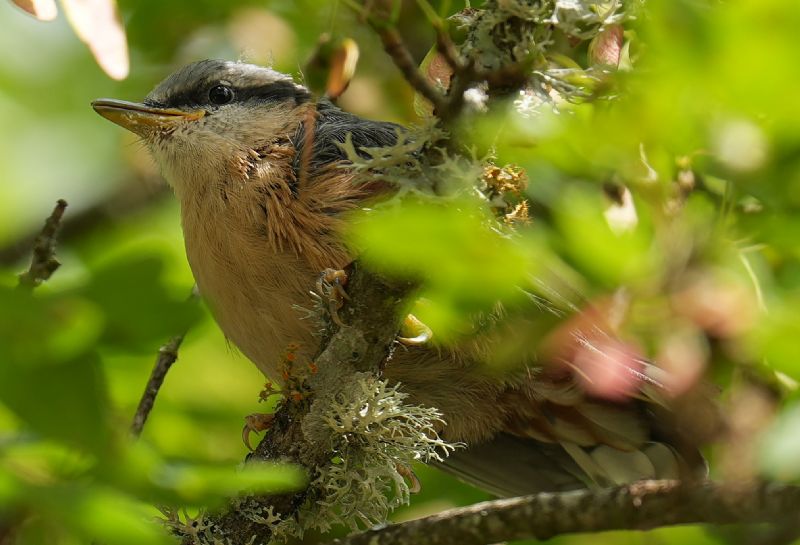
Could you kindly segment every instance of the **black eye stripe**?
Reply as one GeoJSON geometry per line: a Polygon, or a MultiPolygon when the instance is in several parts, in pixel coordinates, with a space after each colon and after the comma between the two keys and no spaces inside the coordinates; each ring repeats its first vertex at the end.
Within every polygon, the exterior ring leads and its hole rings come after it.
{"type": "Polygon", "coordinates": [[[237,94],[240,100],[260,100],[268,102],[275,102],[292,99],[297,105],[310,100],[311,96],[308,90],[290,81],[277,81],[264,85],[248,87],[243,87],[237,90],[237,94]]]}
{"type": "Polygon", "coordinates": [[[162,104],[166,107],[189,107],[216,106],[232,102],[247,102],[251,101],[264,102],[280,102],[291,100],[297,105],[308,101],[312,98],[310,93],[307,89],[288,80],[280,80],[271,83],[259,85],[240,85],[215,82],[210,84],[206,82],[190,90],[186,89],[172,93],[162,104]],[[212,90],[216,93],[225,91],[214,91],[215,89],[228,87],[232,92],[231,100],[224,102],[216,102],[211,98],[212,90]]]}

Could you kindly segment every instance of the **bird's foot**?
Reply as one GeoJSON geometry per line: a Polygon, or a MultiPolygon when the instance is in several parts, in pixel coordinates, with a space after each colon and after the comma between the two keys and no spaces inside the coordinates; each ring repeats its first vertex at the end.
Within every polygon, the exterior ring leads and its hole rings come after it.
{"type": "Polygon", "coordinates": [[[264,402],[268,400],[271,396],[276,395],[282,395],[283,391],[279,388],[276,388],[274,384],[271,380],[267,380],[263,388],[259,393],[259,402],[264,402]]]}
{"type": "Polygon", "coordinates": [[[245,417],[245,424],[242,431],[242,439],[245,445],[251,451],[256,450],[251,446],[250,439],[250,434],[254,432],[258,433],[269,429],[274,421],[274,414],[254,413],[245,417]]]}
{"type": "Polygon", "coordinates": [[[409,493],[414,494],[418,494],[421,490],[421,484],[418,478],[411,467],[405,464],[397,463],[396,468],[398,473],[409,481],[409,493]]]}
{"type": "Polygon", "coordinates": [[[431,329],[412,314],[408,314],[403,321],[397,341],[407,346],[417,346],[424,345],[432,339],[433,333],[431,329]]]}
{"type": "Polygon", "coordinates": [[[348,279],[346,271],[328,268],[321,273],[316,284],[317,292],[322,299],[327,304],[327,308],[333,322],[340,327],[345,326],[338,315],[338,311],[343,305],[345,300],[349,300],[349,296],[344,288],[348,279]]]}

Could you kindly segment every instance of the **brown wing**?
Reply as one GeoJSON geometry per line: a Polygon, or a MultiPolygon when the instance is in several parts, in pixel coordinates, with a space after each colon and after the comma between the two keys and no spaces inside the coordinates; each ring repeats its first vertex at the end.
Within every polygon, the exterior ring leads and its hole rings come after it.
{"type": "MultiPolygon", "coordinates": [[[[386,369],[387,377],[402,383],[415,402],[440,408],[448,424],[441,432],[447,439],[466,443],[467,447],[447,459],[440,467],[475,485],[500,495],[511,495],[589,486],[603,486],[649,478],[677,478],[705,473],[705,463],[693,440],[685,436],[670,410],[672,403],[658,379],[662,370],[638,358],[622,357],[623,370],[632,376],[624,395],[603,397],[593,390],[588,377],[575,365],[576,351],[574,347],[562,345],[560,350],[541,348],[538,367],[517,366],[503,372],[483,362],[509,339],[502,334],[494,338],[483,333],[481,340],[472,340],[456,349],[400,348],[386,369]]],[[[513,330],[507,315],[494,330],[513,330]]],[[[612,338],[598,327],[594,333],[608,340],[612,338]]],[[[597,342],[589,348],[596,351],[604,344],[597,342]]],[[[585,335],[574,335],[569,338],[586,339],[585,335]]]]}

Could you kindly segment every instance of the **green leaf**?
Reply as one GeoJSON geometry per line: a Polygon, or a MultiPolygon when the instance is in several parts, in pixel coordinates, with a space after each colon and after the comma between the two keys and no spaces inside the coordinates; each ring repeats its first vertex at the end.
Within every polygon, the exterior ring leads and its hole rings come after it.
{"type": "Polygon", "coordinates": [[[594,194],[573,189],[567,192],[559,202],[556,209],[556,221],[559,232],[563,237],[566,251],[583,272],[608,288],[614,289],[618,286],[649,278],[655,271],[650,249],[652,242],[649,234],[641,222],[629,229],[619,232],[613,230],[602,213],[609,205],[602,201],[598,192],[594,194]]]}
{"type": "Polygon", "coordinates": [[[451,329],[463,326],[466,313],[490,310],[498,301],[514,299],[521,296],[520,288],[535,268],[534,247],[524,239],[501,233],[496,223],[477,202],[462,200],[439,205],[422,201],[409,201],[400,206],[365,213],[353,220],[350,239],[366,263],[384,273],[421,279],[424,283],[423,295],[428,301],[419,311],[422,319],[440,335],[451,329]]]}
{"type": "Polygon", "coordinates": [[[112,436],[108,420],[110,413],[105,379],[97,354],[89,353],[66,362],[44,366],[22,365],[0,365],[0,400],[34,430],[45,436],[98,453],[107,450],[112,436]]]}
{"type": "Polygon", "coordinates": [[[27,500],[50,519],[73,533],[83,537],[84,542],[94,542],[112,545],[165,545],[174,542],[165,529],[157,524],[153,519],[154,512],[152,508],[126,495],[112,489],[100,486],[71,485],[43,487],[30,487],[27,492],[27,500]]]}
{"type": "Polygon", "coordinates": [[[800,316],[797,311],[800,300],[796,296],[773,306],[770,313],[760,319],[757,327],[750,337],[750,345],[754,352],[764,358],[771,367],[788,375],[797,380],[800,379],[800,334],[800,316]]]}
{"type": "Polygon", "coordinates": [[[760,445],[760,466],[765,475],[775,479],[784,480],[796,480],[800,475],[800,404],[795,403],[783,411],[780,416],[765,433],[760,445]]]}
{"type": "Polygon", "coordinates": [[[200,317],[201,313],[197,305],[186,301],[186,297],[176,297],[165,285],[163,279],[163,257],[134,255],[124,256],[102,266],[95,272],[91,282],[81,293],[101,308],[106,318],[106,327],[102,338],[103,342],[128,350],[151,352],[168,338],[184,331],[200,317]]]}
{"type": "Polygon", "coordinates": [[[3,311],[0,315],[0,360],[6,365],[24,366],[53,365],[76,358],[88,351],[96,342],[102,330],[102,315],[95,306],[81,298],[54,294],[43,295],[10,288],[0,287],[0,307],[3,311]]]}
{"type": "Polygon", "coordinates": [[[138,497],[147,498],[155,504],[207,507],[220,505],[229,498],[242,492],[272,494],[297,490],[307,483],[307,477],[301,468],[288,464],[250,463],[238,469],[231,463],[217,464],[181,462],[166,462],[161,455],[144,443],[140,441],[128,446],[113,459],[102,460],[97,472],[98,478],[138,497]]]}

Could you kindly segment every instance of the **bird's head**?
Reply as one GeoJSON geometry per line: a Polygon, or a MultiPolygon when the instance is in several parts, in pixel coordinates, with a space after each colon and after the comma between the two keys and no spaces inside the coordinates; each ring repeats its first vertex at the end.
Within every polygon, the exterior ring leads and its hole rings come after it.
{"type": "Polygon", "coordinates": [[[239,62],[204,60],[187,65],[165,79],[140,103],[100,98],[91,104],[99,114],[138,135],[148,146],[163,170],[166,177],[178,191],[196,188],[180,187],[190,183],[208,183],[202,177],[235,178],[236,161],[283,135],[293,132],[303,117],[303,105],[311,100],[310,92],[286,75],[267,68],[239,62]]]}

